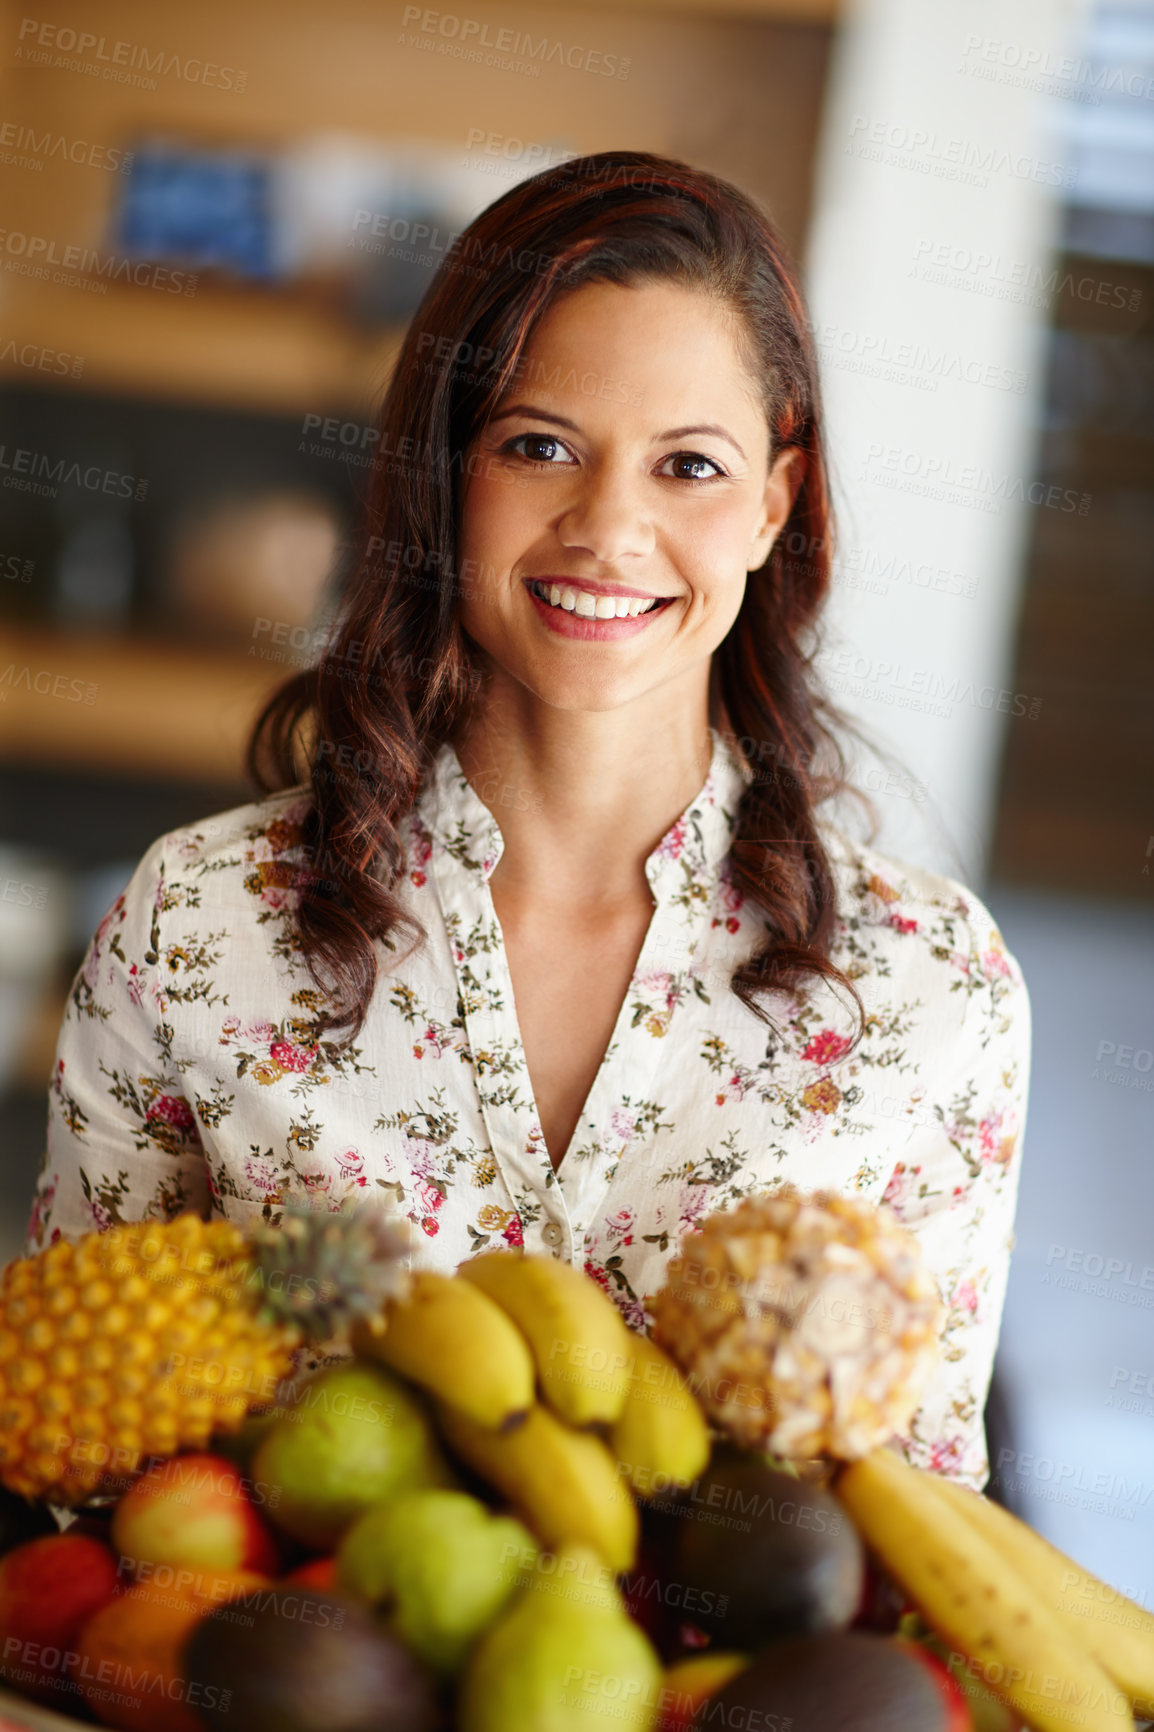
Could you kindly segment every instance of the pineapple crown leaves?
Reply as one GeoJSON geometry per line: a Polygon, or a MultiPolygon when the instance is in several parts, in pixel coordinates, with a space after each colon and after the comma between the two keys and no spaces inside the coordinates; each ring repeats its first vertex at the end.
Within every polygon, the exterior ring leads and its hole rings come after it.
{"type": "Polygon", "coordinates": [[[775,1471],[798,1479],[802,1477],[798,1464],[795,1460],[765,1450],[762,1454],[762,1459],[767,1467],[775,1471]]]}
{"type": "Polygon", "coordinates": [[[389,1302],[406,1298],[413,1283],[408,1263],[412,1250],[412,1234],[407,1220],[386,1206],[363,1203],[355,1197],[347,1199],[338,1211],[323,1214],[307,1208],[286,1207],[277,1226],[262,1221],[245,1227],[254,1257],[248,1282],[262,1291],[261,1316],[268,1322],[292,1325],[313,1342],[346,1338],[357,1321],[379,1319],[389,1302]]]}

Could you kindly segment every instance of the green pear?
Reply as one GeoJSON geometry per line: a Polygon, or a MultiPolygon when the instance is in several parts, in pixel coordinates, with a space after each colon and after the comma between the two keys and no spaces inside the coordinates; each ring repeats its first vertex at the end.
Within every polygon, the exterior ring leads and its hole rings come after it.
{"type": "Polygon", "coordinates": [[[513,1517],[497,1515],[478,1499],[462,1491],[431,1489],[410,1492],[363,1514],[346,1532],[337,1556],[337,1584],[385,1612],[390,1629],[409,1647],[442,1675],[457,1672],[478,1635],[491,1624],[538,1558],[538,1545],[526,1528],[513,1517]]]}
{"type": "Polygon", "coordinates": [[[593,1552],[583,1547],[566,1547],[554,1557],[541,1558],[530,1582],[479,1640],[465,1665],[458,1702],[458,1732],[507,1732],[507,1728],[532,1728],[534,1732],[601,1732],[610,1724],[639,1732],[655,1727],[663,1682],[662,1662],[642,1630],[629,1618],[608,1566],[593,1552]]]}
{"type": "Polygon", "coordinates": [[[421,1486],[451,1484],[452,1479],[423,1408],[401,1382],[380,1368],[352,1364],[335,1366],[307,1384],[295,1409],[281,1415],[262,1440],[251,1463],[250,1477],[264,1489],[267,1515],[283,1531],[317,1550],[331,1551],[347,1528],[359,1515],[391,1495],[421,1486]]]}

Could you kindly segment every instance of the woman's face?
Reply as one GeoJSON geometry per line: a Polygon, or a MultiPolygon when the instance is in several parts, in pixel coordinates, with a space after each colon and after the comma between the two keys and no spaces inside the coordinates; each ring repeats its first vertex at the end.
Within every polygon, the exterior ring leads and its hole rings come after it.
{"type": "Polygon", "coordinates": [[[467,453],[458,546],[461,625],[489,662],[548,704],[564,710],[606,710],[628,704],[671,684],[684,688],[667,696],[700,698],[707,688],[709,661],[737,618],[748,572],[761,566],[788,516],[805,458],[797,449],[782,451],[770,471],[767,419],[739,357],[735,316],[727,306],[690,287],[663,281],[629,287],[594,282],[559,297],[540,322],[510,389],[467,453]],[[638,614],[655,597],[659,606],[638,614]]]}

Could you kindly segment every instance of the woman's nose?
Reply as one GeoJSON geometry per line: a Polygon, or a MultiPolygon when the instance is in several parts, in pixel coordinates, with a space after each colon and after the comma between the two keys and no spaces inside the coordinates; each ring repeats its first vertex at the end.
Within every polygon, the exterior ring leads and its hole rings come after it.
{"type": "Polygon", "coordinates": [[[652,553],[655,543],[654,527],[639,485],[628,477],[606,467],[597,471],[588,471],[579,478],[575,493],[560,515],[557,527],[560,541],[566,548],[586,552],[602,562],[610,564],[631,556],[643,557],[652,553]]]}

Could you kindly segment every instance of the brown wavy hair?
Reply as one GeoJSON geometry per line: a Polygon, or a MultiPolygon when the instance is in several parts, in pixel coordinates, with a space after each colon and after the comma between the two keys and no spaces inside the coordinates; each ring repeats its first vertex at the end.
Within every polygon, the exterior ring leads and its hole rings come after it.
{"type": "Polygon", "coordinates": [[[568,160],[512,187],[455,237],[405,335],[383,405],[358,542],[340,615],[317,662],[284,681],[261,710],[248,745],[247,771],[262,795],[303,783],[297,755],[303,751],[312,795],[303,830],[309,864],[297,876],[296,930],[313,979],[331,1004],[319,1024],[359,1035],[379,977],[378,941],[393,952],[406,931],[418,946],[427,934],[394,890],[406,867],[402,828],[439,746],[476,712],[483,684],[458,620],[456,597],[471,575],[457,569],[460,490],[471,444],[526,361],[527,342],[553,299],[586,283],[673,280],[724,300],[738,313],[745,365],[761,389],[770,435],[770,463],[788,445],[804,452],[804,473],[787,520],[763,566],[749,575],[739,615],[712,659],[708,714],[755,775],[740,802],[731,857],[732,882],[763,914],[767,940],[731,977],[731,988],[754,1015],[775,1027],[754,995],[798,986],[814,975],[847,989],[857,1006],[859,1042],[867,1026],[860,994],[828,956],[835,920],[834,880],[816,822],[816,808],[835,795],[850,793],[878,823],[871,801],[850,783],[837,731],[863,735],[819,690],[811,635],[830,589],[833,533],[816,362],[798,278],[773,223],[738,187],[684,163],[645,152],[612,151],[568,160]]]}

